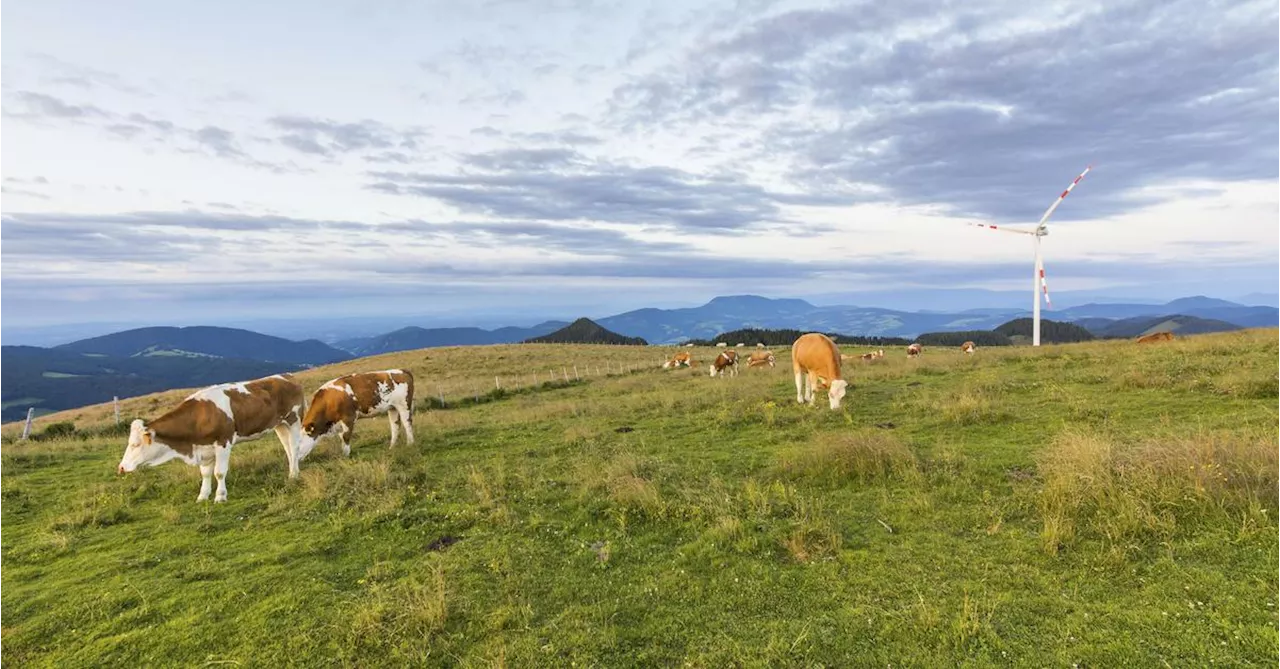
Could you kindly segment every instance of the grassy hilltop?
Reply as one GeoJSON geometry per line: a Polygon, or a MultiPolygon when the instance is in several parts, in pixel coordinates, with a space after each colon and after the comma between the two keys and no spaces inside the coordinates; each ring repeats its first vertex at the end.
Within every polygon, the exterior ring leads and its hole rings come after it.
{"type": "MultiPolygon", "coordinates": [[[[851,388],[841,411],[796,406],[786,347],[776,347],[778,368],[743,369],[739,378],[707,378],[714,349],[697,349],[695,370],[657,370],[668,347],[524,345],[411,351],[338,364],[301,374],[308,391],[341,372],[403,366],[414,370],[420,384],[415,445],[388,450],[385,418],[361,421],[349,460],[327,441],[303,463],[301,480],[287,481],[284,455],[274,437],[238,446],[232,454],[228,504],[197,504],[198,471],[175,462],[120,478],[113,472],[125,440],[96,436],[14,444],[9,424],[3,449],[3,655],[14,666],[166,665],[311,666],[814,666],[1255,666],[1277,661],[1277,330],[1208,335],[1150,347],[1114,341],[1031,348],[981,348],[973,357],[930,346],[918,361],[895,348],[875,363],[846,363],[851,388]]],[[[65,419],[89,433],[110,422],[109,405],[41,418],[36,430],[65,419]]],[[[123,402],[125,416],[155,416],[185,393],[177,391],[123,402]]]]}

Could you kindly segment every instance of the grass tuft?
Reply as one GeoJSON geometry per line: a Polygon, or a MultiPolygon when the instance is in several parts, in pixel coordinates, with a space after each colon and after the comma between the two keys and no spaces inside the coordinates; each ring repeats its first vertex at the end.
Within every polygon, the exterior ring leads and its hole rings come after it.
{"type": "Polygon", "coordinates": [[[864,482],[911,478],[918,474],[917,459],[909,447],[896,435],[882,430],[866,429],[851,433],[825,433],[818,435],[806,445],[783,452],[778,465],[782,471],[792,475],[815,479],[842,481],[851,479],[864,482]]]}
{"type": "Polygon", "coordinates": [[[1099,434],[1068,432],[1056,438],[1039,458],[1039,472],[1045,484],[1039,501],[1043,518],[1042,540],[1044,549],[1053,555],[1081,535],[1097,537],[1115,545],[1149,537],[1164,540],[1195,525],[1244,517],[1265,521],[1267,510],[1277,507],[1277,451],[1275,439],[1261,434],[1220,431],[1168,437],[1151,437],[1130,443],[1099,434]]]}

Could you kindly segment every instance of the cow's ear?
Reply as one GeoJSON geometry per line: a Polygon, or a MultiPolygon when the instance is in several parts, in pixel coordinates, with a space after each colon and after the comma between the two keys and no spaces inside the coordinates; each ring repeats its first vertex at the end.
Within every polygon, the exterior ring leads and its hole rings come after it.
{"type": "Polygon", "coordinates": [[[153,435],[153,431],[150,429],[144,429],[141,434],[141,443],[144,445],[149,445],[152,443],[153,435]]]}

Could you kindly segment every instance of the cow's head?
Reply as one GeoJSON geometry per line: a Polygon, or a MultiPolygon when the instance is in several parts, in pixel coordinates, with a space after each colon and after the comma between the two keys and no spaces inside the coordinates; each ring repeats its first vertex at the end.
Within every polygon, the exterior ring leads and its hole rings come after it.
{"type": "Polygon", "coordinates": [[[846,393],[848,382],[842,379],[837,379],[831,383],[828,392],[830,403],[830,407],[833,411],[839,409],[841,401],[846,393]]]}
{"type": "Polygon", "coordinates": [[[313,403],[302,421],[301,428],[301,442],[298,447],[298,457],[299,461],[306,457],[314,448],[318,439],[325,436],[332,430],[334,423],[325,417],[322,412],[313,410],[316,405],[313,403]]]}
{"type": "Polygon", "coordinates": [[[167,446],[156,441],[155,432],[144,423],[143,419],[135,419],[131,424],[130,433],[125,452],[118,466],[118,474],[132,472],[138,467],[144,465],[152,466],[160,464],[176,456],[176,452],[167,446]]]}

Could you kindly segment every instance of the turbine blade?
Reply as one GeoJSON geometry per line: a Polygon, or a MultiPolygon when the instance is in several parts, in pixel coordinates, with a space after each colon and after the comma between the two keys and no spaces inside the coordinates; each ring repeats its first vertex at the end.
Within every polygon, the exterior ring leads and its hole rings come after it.
{"type": "Polygon", "coordinates": [[[1047,281],[1045,277],[1045,274],[1042,263],[1039,269],[1039,278],[1046,306],[1052,308],[1051,302],[1047,285],[1047,281]]]}
{"type": "Polygon", "coordinates": [[[993,225],[973,223],[968,224],[974,227],[979,227],[1002,232],[1022,234],[1034,235],[1036,231],[1014,228],[1010,228],[993,225]]]}
{"type": "Polygon", "coordinates": [[[1092,168],[1090,164],[1079,176],[1075,178],[1054,203],[1048,208],[1039,221],[1036,230],[1042,229],[1049,218],[1067,196],[1092,168]]]}

